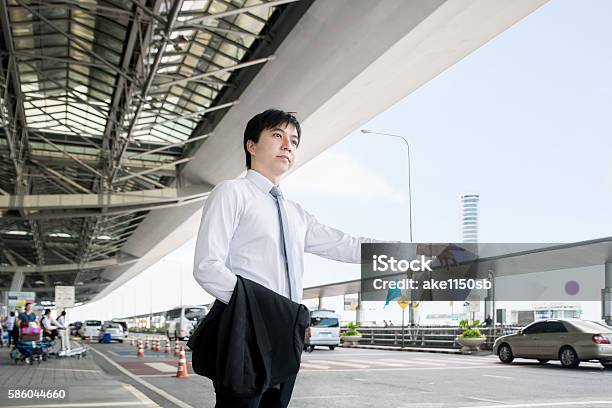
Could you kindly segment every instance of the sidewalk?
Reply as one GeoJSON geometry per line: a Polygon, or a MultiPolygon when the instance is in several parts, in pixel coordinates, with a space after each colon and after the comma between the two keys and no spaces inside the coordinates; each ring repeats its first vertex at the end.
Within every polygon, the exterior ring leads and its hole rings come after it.
{"type": "MultiPolygon", "coordinates": [[[[27,365],[23,363],[16,364],[11,360],[8,348],[4,347],[0,349],[0,406],[5,408],[18,407],[99,407],[107,406],[120,407],[160,407],[132,385],[115,380],[95,363],[92,353],[88,352],[86,356],[80,359],[75,357],[57,358],[53,356],[39,364],[27,365]],[[65,393],[65,398],[54,398],[45,397],[41,392],[54,391],[60,392],[62,389],[65,393]],[[22,392],[30,392],[30,398],[9,398],[9,393],[12,389],[11,394],[18,390],[22,392]],[[33,390],[39,390],[38,397],[33,396],[33,390]]],[[[71,340],[72,347],[80,345],[71,340]]]]}

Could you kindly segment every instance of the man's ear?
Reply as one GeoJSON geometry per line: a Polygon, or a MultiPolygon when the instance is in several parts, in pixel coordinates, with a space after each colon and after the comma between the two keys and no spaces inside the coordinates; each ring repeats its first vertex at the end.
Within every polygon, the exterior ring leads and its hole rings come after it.
{"type": "Polygon", "coordinates": [[[255,146],[256,144],[251,140],[247,140],[247,151],[252,155],[254,154],[255,150],[255,146]]]}

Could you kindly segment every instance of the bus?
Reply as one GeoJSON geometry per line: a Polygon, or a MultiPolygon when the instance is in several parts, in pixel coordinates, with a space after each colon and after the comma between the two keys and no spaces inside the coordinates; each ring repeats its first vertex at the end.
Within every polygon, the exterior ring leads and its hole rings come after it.
{"type": "Polygon", "coordinates": [[[167,337],[171,339],[178,339],[182,340],[189,336],[192,330],[197,324],[208,312],[208,308],[205,306],[182,306],[170,310],[165,313],[165,328],[167,337]]]}

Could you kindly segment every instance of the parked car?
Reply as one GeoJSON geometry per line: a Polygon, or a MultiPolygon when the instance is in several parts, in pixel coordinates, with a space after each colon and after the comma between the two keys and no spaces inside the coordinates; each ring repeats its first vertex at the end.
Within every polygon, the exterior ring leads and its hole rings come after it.
{"type": "Polygon", "coordinates": [[[122,343],[124,339],[124,335],[123,328],[119,323],[115,322],[104,322],[99,331],[98,338],[98,342],[102,342],[105,334],[110,334],[111,340],[115,340],[122,343]]]}
{"type": "Polygon", "coordinates": [[[82,322],[78,321],[69,324],[69,334],[72,336],[77,336],[82,326],[82,322]]]}
{"type": "Polygon", "coordinates": [[[514,334],[503,336],[497,339],[494,344],[493,350],[502,362],[508,364],[512,362],[514,358],[523,358],[536,359],[543,364],[551,360],[560,360],[562,367],[577,368],[581,361],[597,360],[606,368],[612,368],[612,327],[595,321],[577,320],[559,320],[536,321],[514,334]]]}
{"type": "Polygon", "coordinates": [[[84,339],[89,338],[93,339],[98,337],[100,328],[103,323],[99,320],[84,320],[83,324],[78,333],[80,337],[84,339]]]}
{"type": "Polygon", "coordinates": [[[322,310],[314,310],[310,312],[310,327],[307,328],[304,346],[305,350],[312,351],[314,350],[315,346],[327,346],[330,350],[334,350],[340,343],[340,332],[339,315],[330,310],[320,309],[322,310]]]}
{"type": "Polygon", "coordinates": [[[126,322],[122,321],[112,321],[112,323],[116,323],[120,325],[121,325],[124,337],[125,338],[127,338],[128,334],[128,327],[126,322]]]}

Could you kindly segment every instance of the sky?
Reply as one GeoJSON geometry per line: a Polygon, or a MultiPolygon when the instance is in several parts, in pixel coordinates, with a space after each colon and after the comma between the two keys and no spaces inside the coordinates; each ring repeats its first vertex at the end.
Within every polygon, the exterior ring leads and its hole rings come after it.
{"type": "MultiPolygon", "coordinates": [[[[612,53],[608,52],[612,29],[608,18],[612,13],[612,2],[604,0],[552,0],[353,132],[333,146],[292,173],[280,184],[286,197],[297,202],[324,223],[351,234],[387,240],[409,241],[407,148],[400,139],[361,133],[360,128],[404,136],[410,145],[412,193],[413,231],[414,242],[461,242],[461,193],[480,192],[479,235],[480,242],[518,242],[535,243],[572,242],[612,236],[612,219],[609,208],[612,201],[612,133],[612,53]]],[[[106,319],[169,309],[179,304],[203,304],[213,300],[197,284],[191,274],[196,237],[103,299],[70,311],[71,321],[88,318],[106,319]],[[177,278],[170,280],[168,270],[177,278]]],[[[304,287],[359,277],[359,266],[343,264],[307,255],[304,287]]],[[[589,318],[599,318],[599,303],[583,304],[589,318]]],[[[342,298],[328,299],[333,308],[342,308],[342,298]]],[[[387,317],[398,317],[399,308],[385,311],[387,317]]]]}

